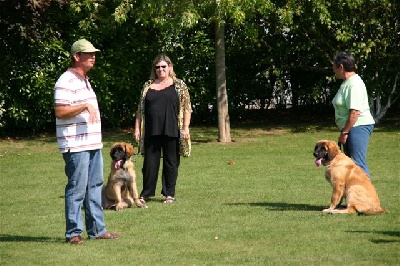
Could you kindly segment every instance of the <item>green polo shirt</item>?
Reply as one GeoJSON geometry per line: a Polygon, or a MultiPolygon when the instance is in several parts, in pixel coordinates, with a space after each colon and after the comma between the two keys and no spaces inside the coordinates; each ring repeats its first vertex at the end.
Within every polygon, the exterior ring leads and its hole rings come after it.
{"type": "Polygon", "coordinates": [[[365,84],[358,74],[356,74],[343,81],[337,93],[332,102],[335,110],[335,121],[337,125],[340,129],[343,129],[345,125],[349,115],[350,109],[361,111],[359,117],[354,126],[366,125],[370,125],[375,124],[374,118],[372,116],[370,112],[369,104],[368,100],[368,96],[365,84]]]}

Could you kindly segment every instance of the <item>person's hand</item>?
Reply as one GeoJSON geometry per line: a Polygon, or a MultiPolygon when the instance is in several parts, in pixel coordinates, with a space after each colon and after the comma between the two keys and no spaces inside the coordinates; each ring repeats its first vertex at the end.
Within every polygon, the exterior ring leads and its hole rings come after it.
{"type": "Polygon", "coordinates": [[[134,135],[135,140],[138,142],[140,139],[140,130],[135,130],[134,135]]]}
{"type": "Polygon", "coordinates": [[[184,127],[181,131],[181,134],[184,140],[185,139],[189,139],[190,135],[190,132],[188,127],[185,128],[184,127]]]}
{"type": "Polygon", "coordinates": [[[89,114],[89,123],[93,123],[97,121],[99,120],[97,119],[99,119],[97,110],[90,104],[87,104],[86,109],[88,110],[89,114]]]}
{"type": "Polygon", "coordinates": [[[343,144],[346,144],[348,136],[348,134],[343,134],[341,133],[338,139],[339,142],[343,144]]]}

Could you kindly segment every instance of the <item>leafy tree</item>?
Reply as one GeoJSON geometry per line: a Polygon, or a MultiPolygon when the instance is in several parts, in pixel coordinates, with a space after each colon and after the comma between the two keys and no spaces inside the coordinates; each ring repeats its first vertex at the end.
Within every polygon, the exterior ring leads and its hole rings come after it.
{"type": "MultiPolygon", "coordinates": [[[[396,64],[400,59],[400,25],[399,21],[400,5],[398,1],[385,0],[381,1],[373,0],[360,0],[356,1],[340,0],[330,3],[323,1],[307,1],[300,4],[295,0],[290,0],[277,11],[282,15],[282,21],[287,26],[289,35],[296,45],[291,45],[296,56],[306,62],[307,66],[301,65],[303,70],[320,65],[324,69],[324,61],[329,62],[335,52],[344,50],[352,52],[358,63],[358,72],[363,78],[368,88],[376,122],[380,120],[391,105],[399,98],[398,79],[399,72],[396,64]],[[382,101],[386,102],[381,109],[382,101]],[[309,59],[315,60],[313,65],[309,59]],[[301,52],[307,56],[300,56],[301,52]],[[312,56],[305,59],[308,55],[312,56]]],[[[328,88],[335,84],[332,77],[327,84],[328,88]]],[[[335,92],[335,86],[328,91],[335,92]]]]}
{"type": "Polygon", "coordinates": [[[221,0],[194,1],[190,0],[160,1],[109,0],[99,1],[90,0],[52,1],[11,0],[0,2],[0,47],[3,51],[0,56],[3,66],[0,70],[0,130],[24,129],[34,133],[54,125],[53,104],[53,89],[55,81],[70,63],[69,54],[70,44],[79,38],[87,38],[103,51],[96,57],[97,65],[89,74],[97,93],[105,127],[125,127],[133,124],[137,101],[143,82],[149,77],[151,59],[158,53],[168,53],[174,62],[176,72],[183,77],[190,87],[195,111],[193,121],[197,123],[218,123],[220,141],[230,141],[230,121],[246,116],[248,108],[284,108],[290,104],[295,108],[306,105],[321,104],[328,105],[339,86],[333,75],[330,62],[334,53],[341,50],[350,50],[358,61],[358,71],[366,83],[377,122],[394,103],[399,103],[399,68],[397,63],[400,58],[399,18],[400,2],[387,0],[340,0],[331,3],[324,0],[307,1],[221,0]]]}
{"type": "Polygon", "coordinates": [[[65,65],[64,54],[61,48],[62,43],[59,39],[59,33],[55,29],[62,24],[65,20],[58,10],[65,4],[62,0],[40,1],[9,0],[0,2],[0,33],[2,37],[0,41],[1,56],[0,60],[4,66],[0,68],[0,128],[5,127],[36,132],[46,126],[53,115],[52,100],[52,88],[51,81],[59,65],[65,65]]]}
{"type": "Polygon", "coordinates": [[[140,19],[143,23],[150,20],[158,26],[177,29],[181,29],[186,27],[190,28],[199,23],[199,21],[203,21],[215,27],[215,48],[216,83],[218,118],[219,141],[224,142],[231,142],[230,129],[230,121],[228,109],[228,100],[226,76],[225,53],[225,22],[231,22],[234,26],[244,24],[247,19],[258,13],[270,13],[273,7],[270,1],[260,0],[244,0],[239,2],[232,0],[209,0],[197,2],[189,0],[174,1],[165,3],[164,1],[138,2],[126,0],[120,2],[119,6],[116,10],[115,14],[117,21],[127,21],[129,12],[134,12],[140,19]]]}

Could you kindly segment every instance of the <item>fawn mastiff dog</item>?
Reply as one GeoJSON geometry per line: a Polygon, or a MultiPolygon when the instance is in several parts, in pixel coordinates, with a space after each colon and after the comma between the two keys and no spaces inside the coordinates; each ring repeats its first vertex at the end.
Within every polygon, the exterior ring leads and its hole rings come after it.
{"type": "Polygon", "coordinates": [[[325,213],[329,213],[334,214],[341,213],[356,213],[368,215],[375,214],[382,214],[387,212],[381,208],[379,199],[376,191],[367,174],[358,166],[349,157],[342,153],[337,143],[329,140],[321,140],[316,143],[313,154],[316,159],[315,163],[316,166],[325,165],[325,178],[331,185],[333,189],[330,207],[322,211],[325,213]],[[347,205],[345,209],[341,208],[337,208],[343,197],[346,201],[347,205]]]}
{"type": "Polygon", "coordinates": [[[135,203],[137,207],[146,208],[148,207],[140,201],[137,189],[136,181],[136,177],[134,169],[134,164],[131,158],[134,154],[134,149],[131,144],[124,142],[118,142],[113,144],[110,151],[110,155],[112,159],[110,173],[108,177],[107,184],[103,187],[102,196],[102,204],[104,209],[111,209],[115,208],[116,211],[121,211],[125,208],[131,207],[135,203]]]}

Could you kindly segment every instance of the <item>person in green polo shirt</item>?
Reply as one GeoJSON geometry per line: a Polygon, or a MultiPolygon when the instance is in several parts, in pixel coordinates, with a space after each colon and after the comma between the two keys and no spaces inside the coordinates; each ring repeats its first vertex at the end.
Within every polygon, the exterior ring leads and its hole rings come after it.
{"type": "Polygon", "coordinates": [[[340,130],[339,142],[343,145],[345,154],[348,156],[370,176],[370,173],[367,165],[366,158],[369,140],[374,128],[375,120],[371,114],[368,100],[368,96],[365,84],[359,75],[354,71],[356,70],[354,57],[349,52],[338,52],[333,59],[333,71],[338,79],[342,79],[343,81],[339,89],[332,102],[335,110],[335,120],[337,125],[340,130]]]}

